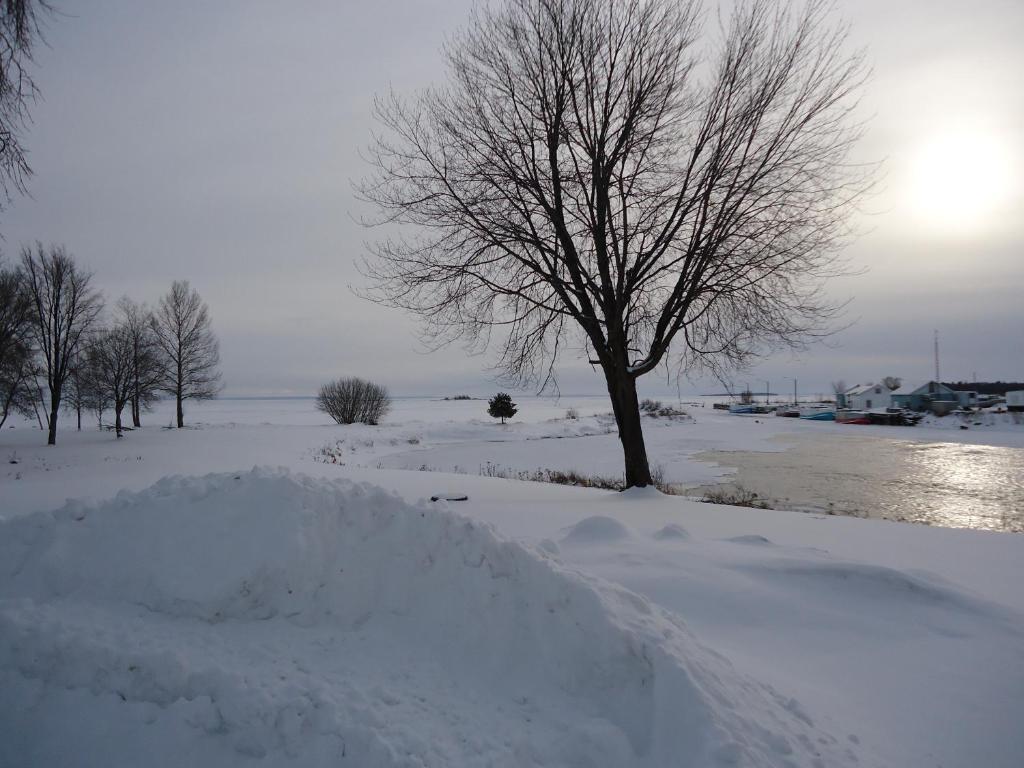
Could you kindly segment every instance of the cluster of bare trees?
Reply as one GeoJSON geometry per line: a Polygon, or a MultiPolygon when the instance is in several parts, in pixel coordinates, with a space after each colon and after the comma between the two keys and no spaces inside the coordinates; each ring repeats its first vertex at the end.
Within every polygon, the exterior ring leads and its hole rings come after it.
{"type": "Polygon", "coordinates": [[[48,432],[48,444],[55,444],[60,410],[73,409],[80,430],[83,412],[94,412],[102,427],[105,412],[114,411],[114,431],[119,438],[124,428],[123,413],[128,409],[133,427],[141,427],[141,414],[163,395],[175,397],[178,428],[184,426],[183,401],[214,398],[220,388],[218,341],[212,331],[209,309],[187,282],[176,281],[154,310],[125,296],[107,313],[101,293],[93,287],[92,274],[79,266],[63,247],[37,245],[23,248],[19,264],[0,269],[0,427],[13,411],[33,419],[48,432]]]}

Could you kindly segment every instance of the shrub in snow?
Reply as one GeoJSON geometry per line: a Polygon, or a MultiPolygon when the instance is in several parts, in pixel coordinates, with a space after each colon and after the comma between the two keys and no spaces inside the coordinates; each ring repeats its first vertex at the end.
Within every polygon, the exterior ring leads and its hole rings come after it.
{"type": "Polygon", "coordinates": [[[355,377],[339,379],[321,386],[316,402],[316,407],[327,414],[339,424],[349,424],[360,422],[376,426],[390,408],[391,400],[386,387],[355,377]]]}
{"type": "Polygon", "coordinates": [[[663,408],[661,401],[653,400],[649,398],[645,398],[641,402],[639,407],[642,412],[653,413],[661,410],[663,408]]]}
{"type": "Polygon", "coordinates": [[[568,420],[578,420],[579,416],[578,411],[574,408],[568,408],[564,417],[568,420]]]}
{"type": "Polygon", "coordinates": [[[517,409],[510,396],[506,393],[499,392],[494,397],[489,400],[488,414],[495,418],[501,418],[503,425],[506,418],[511,418],[517,413],[517,409]]]}

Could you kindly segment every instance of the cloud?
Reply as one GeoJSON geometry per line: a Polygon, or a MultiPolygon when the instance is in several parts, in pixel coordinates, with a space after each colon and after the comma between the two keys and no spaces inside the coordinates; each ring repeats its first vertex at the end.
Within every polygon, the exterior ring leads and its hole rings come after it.
{"type": "MultiPolygon", "coordinates": [[[[311,2],[141,3],[109,0],[54,17],[47,33],[49,48],[40,50],[38,80],[43,95],[27,138],[36,175],[30,182],[32,197],[18,199],[0,221],[8,253],[27,240],[62,241],[88,267],[111,299],[124,293],[153,302],[175,279],[188,278],[209,303],[221,339],[228,392],[309,392],[326,377],[350,372],[382,379],[404,393],[491,388],[490,357],[468,357],[457,346],[429,356],[419,353],[414,320],[355,298],[348,286],[362,283],[356,265],[369,233],[352,220],[361,211],[349,184],[368,170],[359,155],[370,139],[372,98],[392,88],[404,94],[444,78],[440,45],[465,19],[471,0],[361,3],[311,2]]],[[[858,379],[892,371],[910,376],[929,374],[931,329],[940,328],[951,373],[976,370],[994,378],[1024,378],[1021,309],[1015,291],[1024,277],[1024,213],[1018,181],[997,222],[954,237],[906,214],[914,152],[938,129],[970,116],[974,129],[1017,141],[1024,131],[1024,94],[1015,82],[1024,60],[1015,31],[1024,28],[1024,5],[1001,0],[980,3],[864,0],[850,8],[854,40],[867,46],[876,72],[865,98],[865,113],[875,115],[860,154],[866,159],[888,158],[889,175],[865,222],[870,232],[848,251],[854,266],[868,268],[867,274],[835,282],[828,290],[838,298],[853,297],[849,315],[860,322],[804,356],[777,355],[751,371],[750,378],[794,376],[823,392],[832,378],[858,379]]],[[[583,361],[566,358],[562,390],[600,392],[604,384],[583,361]]],[[[650,389],[675,391],[657,372],[645,384],[650,389]]],[[[684,382],[684,391],[717,388],[715,382],[684,382]]]]}

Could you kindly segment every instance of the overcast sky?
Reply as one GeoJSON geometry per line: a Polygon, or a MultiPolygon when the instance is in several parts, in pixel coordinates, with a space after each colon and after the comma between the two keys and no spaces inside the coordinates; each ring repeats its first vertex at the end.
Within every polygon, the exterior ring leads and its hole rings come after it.
{"type": "MultiPolygon", "coordinates": [[[[110,301],[123,294],[153,303],[174,279],[189,279],[209,304],[221,343],[226,394],[309,394],[325,379],[344,374],[376,378],[401,395],[491,391],[490,357],[469,357],[457,347],[425,355],[410,318],[355,298],[348,287],[363,283],[355,268],[368,233],[352,220],[360,212],[349,185],[368,170],[360,155],[370,140],[372,99],[390,87],[405,94],[444,78],[439,46],[465,20],[470,0],[271,2],[92,0],[86,4],[57,1],[61,14],[50,20],[36,70],[41,94],[26,141],[35,175],[29,182],[31,197],[18,198],[0,217],[4,253],[11,259],[25,241],[61,242],[89,269],[110,301]]],[[[796,359],[787,353],[768,359],[735,382],[787,392],[796,377],[803,392],[825,392],[831,380],[866,381],[888,374],[923,380],[933,374],[932,329],[940,330],[943,379],[1024,379],[1024,2],[1009,0],[840,0],[836,7],[853,24],[853,39],[868,49],[875,73],[865,95],[865,109],[874,116],[859,155],[886,161],[884,187],[864,222],[866,232],[846,254],[863,274],[833,282],[830,293],[850,300],[848,329],[796,359]]],[[[576,360],[565,359],[561,379],[563,393],[601,392],[602,379],[576,360]]],[[[683,393],[720,391],[715,382],[682,382],[683,393]]],[[[648,391],[677,391],[656,373],[649,376],[648,391]]]]}

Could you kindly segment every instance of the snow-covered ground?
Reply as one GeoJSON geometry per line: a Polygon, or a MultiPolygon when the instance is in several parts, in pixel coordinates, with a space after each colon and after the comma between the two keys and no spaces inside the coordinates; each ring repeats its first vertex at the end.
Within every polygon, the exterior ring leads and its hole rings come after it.
{"type": "MultiPolygon", "coordinates": [[[[649,491],[618,493],[476,476],[488,463],[523,471],[544,467],[617,475],[618,447],[602,399],[566,398],[556,404],[525,400],[515,422],[503,429],[485,416],[482,402],[401,401],[385,426],[343,428],[328,424],[303,401],[224,401],[191,411],[203,428],[166,431],[161,413],[119,442],[108,433],[63,431],[57,448],[42,447],[39,432],[19,427],[0,436],[0,765],[709,766],[1020,766],[1024,742],[1018,714],[1024,702],[1024,536],[702,504],[649,491]],[[467,502],[423,502],[437,493],[466,493],[467,502]],[[423,466],[470,474],[408,471],[423,466]],[[561,418],[569,406],[581,412],[578,421],[561,418]]],[[[648,422],[649,451],[671,480],[704,483],[728,470],[692,458],[708,450],[782,450],[778,435],[841,433],[849,427],[728,416],[694,406],[692,420],[648,422]]],[[[1012,424],[962,430],[936,426],[900,431],[899,438],[1022,446],[1022,433],[1012,424]]]]}

